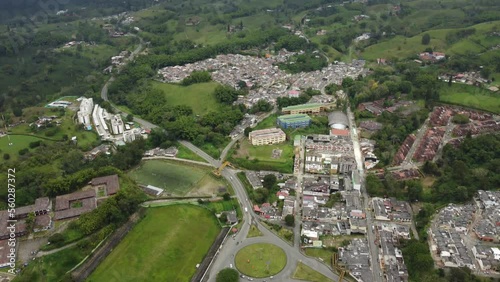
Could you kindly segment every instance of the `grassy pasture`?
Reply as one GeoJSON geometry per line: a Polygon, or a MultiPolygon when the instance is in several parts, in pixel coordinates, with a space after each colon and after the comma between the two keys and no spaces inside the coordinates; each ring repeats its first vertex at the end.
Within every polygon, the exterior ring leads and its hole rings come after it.
{"type": "Polygon", "coordinates": [[[87,281],[180,281],[189,281],[196,270],[196,265],[201,262],[218,234],[220,229],[215,216],[205,209],[189,205],[174,205],[162,207],[150,208],[147,212],[145,218],[141,220],[99,266],[92,274],[87,281]]]}
{"type": "Polygon", "coordinates": [[[186,105],[190,106],[195,114],[203,115],[208,112],[217,110],[219,106],[213,94],[214,89],[218,84],[214,82],[202,83],[186,86],[164,83],[153,81],[153,87],[162,90],[165,94],[167,101],[170,105],[186,105]]]}
{"type": "Polygon", "coordinates": [[[484,89],[468,85],[460,84],[454,84],[450,87],[446,86],[441,87],[440,101],[447,103],[469,107],[477,109],[489,111],[495,113],[500,113],[500,96],[489,91],[484,89]]]}

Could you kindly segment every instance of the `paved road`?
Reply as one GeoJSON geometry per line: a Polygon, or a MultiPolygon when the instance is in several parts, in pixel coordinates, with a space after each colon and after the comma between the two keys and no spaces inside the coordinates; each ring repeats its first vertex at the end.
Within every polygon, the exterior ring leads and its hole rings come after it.
{"type": "MultiPolygon", "coordinates": [[[[243,246],[257,242],[264,242],[274,244],[282,248],[287,255],[287,264],[284,270],[275,276],[275,281],[295,281],[290,278],[298,262],[300,261],[329,278],[338,281],[339,277],[334,273],[327,266],[320,262],[304,255],[298,249],[291,246],[268,230],[260,223],[258,218],[252,211],[253,204],[248,200],[244,186],[239,180],[236,174],[236,170],[225,168],[222,172],[222,176],[232,185],[243,211],[247,210],[244,216],[245,223],[234,239],[230,238],[220,250],[209,271],[209,277],[208,281],[215,281],[216,274],[221,270],[229,266],[229,261],[233,261],[234,267],[234,259],[233,255],[243,246]],[[260,229],[264,236],[257,239],[246,239],[250,222],[252,222],[260,229]],[[236,242],[242,242],[240,246],[236,245],[236,242]]],[[[181,141],[179,142],[204,159],[214,167],[220,167],[223,158],[217,160],[212,157],[188,141],[181,141]]],[[[105,84],[101,91],[101,96],[103,100],[108,101],[108,85],[116,79],[112,76],[105,84]]],[[[142,127],[152,129],[158,126],[140,118],[134,117],[134,121],[142,125],[142,127]]],[[[141,40],[140,46],[132,53],[137,55],[142,49],[143,41],[141,40]]],[[[233,140],[231,146],[228,145],[223,151],[224,157],[236,140],[233,140]]],[[[113,108],[120,114],[127,114],[117,108],[112,104],[113,108]]],[[[259,278],[253,281],[261,281],[259,278]]]]}
{"type": "MultiPolygon", "coordinates": [[[[222,171],[222,176],[226,178],[232,185],[243,209],[245,222],[240,231],[236,234],[235,238],[229,238],[220,250],[209,271],[209,277],[208,281],[215,281],[216,274],[222,269],[227,267],[231,264],[235,265],[234,260],[234,255],[243,247],[255,243],[269,243],[277,245],[284,250],[287,256],[287,264],[283,270],[278,274],[273,276],[275,281],[294,281],[290,278],[298,262],[300,261],[333,280],[338,282],[338,276],[332,270],[322,263],[301,253],[298,248],[293,247],[267,229],[260,223],[258,218],[252,211],[252,204],[247,197],[245,189],[237,177],[235,170],[227,168],[222,171]],[[261,237],[251,238],[245,239],[251,223],[255,224],[264,235],[261,237]],[[249,211],[245,213],[245,207],[249,211]]],[[[256,279],[253,281],[261,281],[270,279],[256,279]]]]}
{"type": "Polygon", "coordinates": [[[366,213],[367,223],[367,239],[369,244],[370,250],[372,268],[373,278],[375,282],[382,282],[383,280],[381,276],[382,271],[380,265],[379,261],[378,246],[376,246],[374,242],[376,238],[373,227],[373,217],[371,208],[369,205],[369,198],[364,180],[365,179],[363,162],[362,159],[362,154],[360,148],[354,116],[349,107],[348,106],[347,112],[350,124],[351,136],[353,143],[355,158],[357,163],[358,171],[360,175],[361,183],[361,191],[364,207],[366,213]]]}

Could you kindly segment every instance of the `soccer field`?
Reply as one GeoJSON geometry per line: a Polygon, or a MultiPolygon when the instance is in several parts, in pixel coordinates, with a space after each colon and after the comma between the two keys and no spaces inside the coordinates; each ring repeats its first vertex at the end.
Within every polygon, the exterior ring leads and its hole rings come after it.
{"type": "Polygon", "coordinates": [[[152,185],[164,189],[166,193],[172,194],[178,196],[184,196],[188,194],[205,195],[210,195],[217,192],[218,187],[226,186],[225,184],[215,179],[211,174],[211,169],[195,165],[165,160],[148,160],[141,163],[139,167],[129,172],[129,175],[140,184],[147,185],[152,185]]]}
{"type": "Polygon", "coordinates": [[[220,231],[220,228],[214,215],[205,209],[190,205],[174,205],[162,207],[149,208],[145,216],[129,233],[88,278],[88,282],[96,282],[105,281],[109,282],[138,281],[176,281],[180,282],[189,281],[191,277],[195,273],[197,264],[201,263],[204,257],[220,231]]]}

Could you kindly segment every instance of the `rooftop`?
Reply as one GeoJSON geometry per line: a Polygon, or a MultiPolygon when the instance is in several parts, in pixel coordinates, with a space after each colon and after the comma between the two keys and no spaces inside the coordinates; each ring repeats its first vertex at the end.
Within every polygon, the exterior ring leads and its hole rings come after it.
{"type": "MultiPolygon", "coordinates": [[[[304,114],[292,114],[290,115],[283,115],[278,117],[278,121],[279,120],[283,122],[297,122],[310,121],[311,119],[308,115],[304,114]]],[[[300,139],[300,136],[299,137],[300,139]]]]}
{"type": "Polygon", "coordinates": [[[298,110],[314,108],[318,107],[325,106],[325,104],[319,103],[312,103],[308,104],[304,104],[291,106],[285,107],[281,110],[283,111],[298,110]]]}

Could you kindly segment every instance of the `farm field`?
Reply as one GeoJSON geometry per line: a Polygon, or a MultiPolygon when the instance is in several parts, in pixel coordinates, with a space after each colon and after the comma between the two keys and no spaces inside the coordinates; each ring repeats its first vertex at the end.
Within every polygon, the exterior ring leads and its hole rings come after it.
{"type": "Polygon", "coordinates": [[[270,276],[278,273],[285,267],[287,259],[284,251],[280,248],[274,245],[266,243],[259,243],[247,246],[242,249],[236,254],[235,259],[236,268],[242,273],[252,277],[257,277],[257,278],[270,276]]]}
{"type": "Polygon", "coordinates": [[[243,167],[250,169],[254,169],[257,167],[264,170],[275,170],[283,172],[291,172],[293,167],[293,157],[294,153],[292,144],[286,141],[280,144],[258,146],[254,146],[250,144],[249,140],[246,138],[240,141],[240,148],[236,150],[232,158],[234,163],[243,167]],[[277,158],[273,158],[273,149],[282,150],[281,155],[277,158]]]}
{"type": "Polygon", "coordinates": [[[498,114],[500,111],[500,97],[496,94],[487,90],[472,86],[460,84],[454,84],[450,87],[444,85],[441,89],[440,97],[440,101],[443,102],[458,105],[469,107],[481,110],[484,110],[498,114]]]}
{"type": "Polygon", "coordinates": [[[208,195],[216,194],[219,188],[223,186],[227,187],[224,183],[214,178],[211,174],[211,169],[189,164],[184,164],[179,162],[164,160],[149,160],[141,163],[139,167],[128,173],[137,182],[144,185],[152,185],[164,189],[166,193],[170,193],[176,196],[185,196],[208,195]]]}
{"type": "Polygon", "coordinates": [[[155,88],[162,90],[165,94],[167,101],[170,105],[185,105],[190,106],[195,114],[203,115],[208,112],[218,110],[219,105],[212,93],[218,84],[215,82],[199,83],[188,86],[184,86],[154,81],[152,83],[155,88]]]}
{"type": "Polygon", "coordinates": [[[463,30],[463,28],[451,29],[439,29],[427,31],[409,38],[402,36],[397,36],[388,40],[366,47],[362,54],[363,59],[374,60],[378,58],[402,58],[412,56],[424,51],[428,46],[432,47],[436,51],[452,54],[464,54],[469,51],[478,52],[486,52],[488,48],[500,43],[500,38],[487,35],[496,25],[497,29],[500,25],[500,21],[496,21],[474,25],[466,28],[473,28],[477,31],[474,34],[450,45],[446,43],[446,37],[449,32],[463,30]],[[431,40],[429,45],[421,45],[422,36],[426,33],[430,34],[431,40]],[[473,42],[480,41],[481,45],[473,42]]]}
{"type": "Polygon", "coordinates": [[[220,230],[215,216],[205,209],[189,205],[174,205],[163,207],[149,208],[145,216],[130,232],[89,277],[88,282],[99,281],[189,281],[196,270],[196,265],[201,262],[218,234],[220,230]]]}

